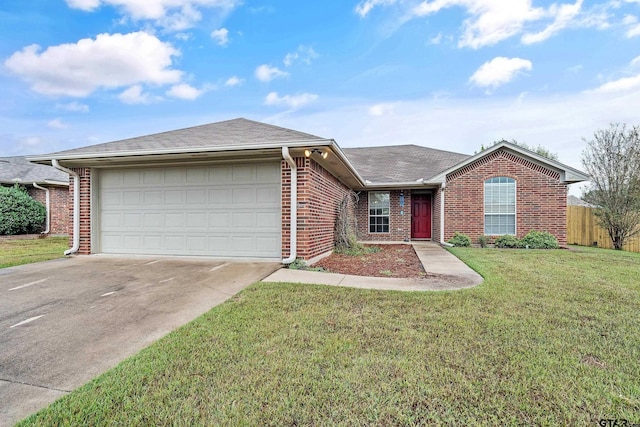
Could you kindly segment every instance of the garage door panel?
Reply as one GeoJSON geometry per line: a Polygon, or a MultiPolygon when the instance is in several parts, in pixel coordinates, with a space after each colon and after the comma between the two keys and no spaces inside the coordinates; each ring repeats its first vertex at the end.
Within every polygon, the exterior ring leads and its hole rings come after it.
{"type": "Polygon", "coordinates": [[[231,257],[280,257],[281,248],[280,163],[219,165],[190,167],[177,167],[131,170],[102,170],[99,177],[100,234],[99,241],[100,251],[107,253],[128,253],[182,255],[201,255],[231,257]]]}
{"type": "Polygon", "coordinates": [[[140,171],[136,170],[122,170],[121,184],[127,186],[138,185],[142,183],[141,175],[140,171]]]}

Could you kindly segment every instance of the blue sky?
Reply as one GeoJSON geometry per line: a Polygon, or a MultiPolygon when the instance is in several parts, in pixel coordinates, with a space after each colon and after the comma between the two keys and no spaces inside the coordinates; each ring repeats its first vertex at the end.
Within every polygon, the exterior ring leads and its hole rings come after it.
{"type": "Polygon", "coordinates": [[[547,147],[569,165],[579,168],[583,139],[612,122],[640,123],[640,0],[581,1],[556,2],[527,0],[368,0],[313,2],[269,0],[2,0],[0,12],[0,156],[38,154],[239,117],[245,117],[335,139],[343,147],[414,144],[471,154],[485,145],[504,138],[547,147]]]}

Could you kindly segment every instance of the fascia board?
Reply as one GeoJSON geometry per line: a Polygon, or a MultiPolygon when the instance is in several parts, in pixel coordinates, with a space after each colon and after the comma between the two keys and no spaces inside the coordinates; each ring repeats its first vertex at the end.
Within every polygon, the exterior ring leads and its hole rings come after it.
{"type": "Polygon", "coordinates": [[[288,141],[275,143],[248,145],[192,147],[159,149],[149,150],[135,150],[93,153],[61,154],[57,155],[54,153],[47,155],[27,157],[27,160],[34,162],[45,162],[54,159],[59,161],[70,160],[85,160],[116,157],[118,158],[127,157],[150,156],[168,154],[186,154],[209,153],[237,151],[246,151],[272,149],[280,149],[283,145],[292,148],[311,146],[328,146],[332,144],[333,140],[323,139],[316,140],[294,141],[288,141]]]}

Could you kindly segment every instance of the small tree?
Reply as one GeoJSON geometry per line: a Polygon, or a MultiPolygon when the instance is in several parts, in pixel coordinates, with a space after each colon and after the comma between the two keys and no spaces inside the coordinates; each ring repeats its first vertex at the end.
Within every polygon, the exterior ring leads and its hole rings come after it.
{"type": "Polygon", "coordinates": [[[600,225],[607,230],[615,249],[621,250],[626,240],[640,232],[640,127],[636,126],[629,128],[624,124],[611,124],[609,128],[595,131],[593,140],[583,140],[588,144],[582,155],[582,163],[585,170],[591,177],[591,185],[583,195],[583,199],[589,203],[595,205],[594,213],[600,225]]]}
{"type": "Polygon", "coordinates": [[[13,235],[38,232],[41,229],[46,217],[46,210],[43,205],[30,197],[24,187],[17,184],[12,187],[0,187],[0,235],[13,235]]]}
{"type": "Polygon", "coordinates": [[[352,191],[344,196],[338,207],[337,216],[336,218],[334,239],[336,248],[341,250],[354,248],[357,244],[357,238],[356,233],[357,225],[354,210],[358,202],[358,195],[352,191]]]}

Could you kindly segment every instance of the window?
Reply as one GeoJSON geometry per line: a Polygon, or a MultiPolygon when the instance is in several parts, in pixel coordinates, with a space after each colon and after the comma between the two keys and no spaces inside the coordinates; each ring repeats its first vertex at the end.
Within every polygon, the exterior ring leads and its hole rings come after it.
{"type": "Polygon", "coordinates": [[[369,233],[389,233],[390,200],[390,196],[388,192],[369,192],[369,233]]]}
{"type": "Polygon", "coordinates": [[[485,181],[484,186],[484,235],[516,235],[516,183],[514,179],[506,177],[494,177],[485,181]]]}

